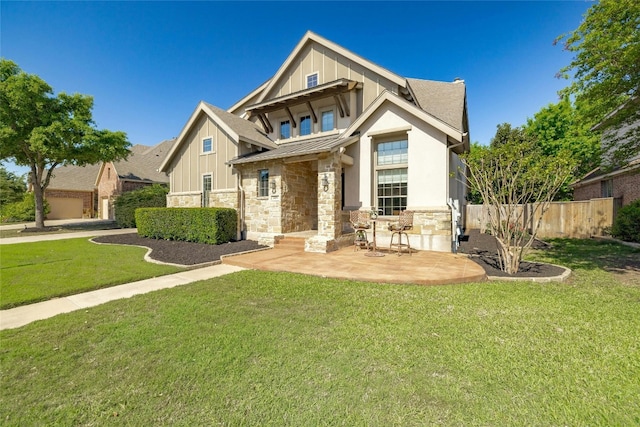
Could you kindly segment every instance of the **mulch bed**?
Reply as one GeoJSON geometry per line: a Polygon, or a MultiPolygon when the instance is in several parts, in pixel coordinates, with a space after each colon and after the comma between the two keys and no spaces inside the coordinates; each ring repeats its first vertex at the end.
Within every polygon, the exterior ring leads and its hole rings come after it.
{"type": "MultiPolygon", "coordinates": [[[[239,241],[216,245],[152,239],[140,236],[136,233],[123,234],[97,237],[92,240],[101,243],[105,243],[144,246],[152,249],[151,258],[158,261],[189,266],[217,261],[224,255],[238,253],[267,247],[250,240],[239,241]]],[[[521,262],[519,272],[515,275],[508,275],[500,270],[498,264],[496,240],[493,236],[481,233],[477,230],[469,230],[462,240],[458,252],[470,255],[472,260],[479,264],[489,276],[506,277],[539,278],[554,277],[563,273],[564,269],[549,264],[530,262],[521,262]]],[[[547,246],[542,242],[536,241],[533,248],[538,249],[543,249],[547,246]]]]}
{"type": "Polygon", "coordinates": [[[189,266],[206,263],[211,263],[220,260],[221,256],[231,254],[264,248],[267,246],[259,245],[256,241],[247,240],[232,242],[216,245],[178,241],[161,240],[142,237],[135,233],[103,236],[93,238],[92,240],[99,243],[104,243],[130,245],[144,246],[152,249],[151,258],[158,261],[189,266]]]}
{"type": "MultiPolygon", "coordinates": [[[[500,270],[498,258],[498,248],[496,240],[494,236],[487,234],[480,233],[479,230],[469,230],[463,238],[458,249],[459,253],[469,254],[472,260],[484,268],[488,276],[526,278],[542,278],[559,276],[565,271],[564,269],[550,264],[522,261],[520,264],[518,274],[510,275],[500,270]]],[[[533,249],[544,249],[548,247],[546,243],[535,240],[532,246],[533,249]]]]}

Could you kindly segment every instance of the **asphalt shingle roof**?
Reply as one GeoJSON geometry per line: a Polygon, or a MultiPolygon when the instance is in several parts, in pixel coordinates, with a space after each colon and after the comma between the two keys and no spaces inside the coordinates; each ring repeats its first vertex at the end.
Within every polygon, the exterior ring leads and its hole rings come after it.
{"type": "MultiPolygon", "coordinates": [[[[140,145],[136,145],[131,148],[132,154],[125,160],[115,162],[114,165],[120,179],[155,182],[162,183],[168,183],[169,179],[167,173],[157,171],[166,155],[175,141],[175,139],[166,140],[152,147],[140,145]]],[[[94,175],[94,182],[96,178],[94,175]]]]}
{"type": "Polygon", "coordinates": [[[344,138],[334,134],[330,136],[326,136],[294,142],[283,143],[273,150],[253,153],[245,156],[236,158],[229,161],[230,164],[238,164],[277,159],[287,158],[296,156],[321,153],[329,151],[334,148],[345,142],[344,138]]]}
{"type": "Polygon", "coordinates": [[[428,113],[461,132],[467,131],[464,128],[464,122],[465,84],[462,82],[453,82],[453,83],[429,80],[411,79],[406,79],[414,94],[419,107],[428,113]]]}
{"type": "Polygon", "coordinates": [[[54,169],[52,178],[49,183],[48,190],[54,190],[93,191],[95,186],[95,181],[101,166],[101,163],[93,165],[80,166],[68,165],[54,169]]]}
{"type": "Polygon", "coordinates": [[[257,142],[267,147],[276,148],[277,146],[272,140],[268,138],[261,128],[253,122],[239,117],[211,104],[205,102],[206,105],[223,121],[242,139],[253,141],[257,142]]]}

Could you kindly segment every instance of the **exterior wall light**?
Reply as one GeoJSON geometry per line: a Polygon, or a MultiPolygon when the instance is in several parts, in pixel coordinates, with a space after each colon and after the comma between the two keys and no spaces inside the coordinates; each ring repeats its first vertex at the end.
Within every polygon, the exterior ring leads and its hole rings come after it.
{"type": "Polygon", "coordinates": [[[325,173],[322,179],[322,184],[324,192],[327,192],[329,188],[329,183],[328,178],[326,173],[325,173]]]}
{"type": "Polygon", "coordinates": [[[271,192],[274,194],[276,193],[276,184],[275,180],[272,180],[270,183],[271,192]]]}

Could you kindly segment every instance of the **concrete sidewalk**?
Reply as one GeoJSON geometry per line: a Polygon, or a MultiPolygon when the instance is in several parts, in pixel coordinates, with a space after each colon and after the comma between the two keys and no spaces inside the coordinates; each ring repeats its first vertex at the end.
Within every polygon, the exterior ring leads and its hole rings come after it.
{"type": "Polygon", "coordinates": [[[161,289],[169,288],[224,275],[243,270],[245,268],[222,264],[185,271],[173,274],[139,281],[121,285],[55,299],[33,304],[0,311],[0,330],[16,328],[30,323],[34,321],[49,318],[59,314],[96,306],[113,300],[127,298],[135,295],[142,294],[161,289]]]}

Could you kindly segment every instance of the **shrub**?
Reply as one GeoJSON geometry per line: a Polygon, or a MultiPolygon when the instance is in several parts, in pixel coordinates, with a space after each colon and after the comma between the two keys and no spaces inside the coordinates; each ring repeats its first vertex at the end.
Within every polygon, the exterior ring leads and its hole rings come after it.
{"type": "Polygon", "coordinates": [[[220,244],[235,240],[237,227],[237,214],[234,208],[140,208],[136,210],[136,221],[139,235],[151,238],[169,240],[176,240],[212,244],[220,244]]]}
{"type": "MultiPolygon", "coordinates": [[[[2,222],[12,222],[35,221],[35,197],[32,191],[25,193],[22,201],[8,204],[1,207],[0,215],[2,222]]],[[[44,216],[50,212],[50,207],[47,201],[44,199],[44,216]]]]}
{"type": "Polygon", "coordinates": [[[140,189],[124,193],[118,196],[114,202],[114,210],[116,222],[120,228],[136,228],[135,209],[145,207],[166,207],[166,196],[168,193],[168,187],[161,185],[155,184],[140,189]]]}
{"type": "Polygon", "coordinates": [[[630,204],[621,208],[618,213],[611,229],[611,235],[616,238],[626,241],[640,243],[640,198],[630,204]]]}

